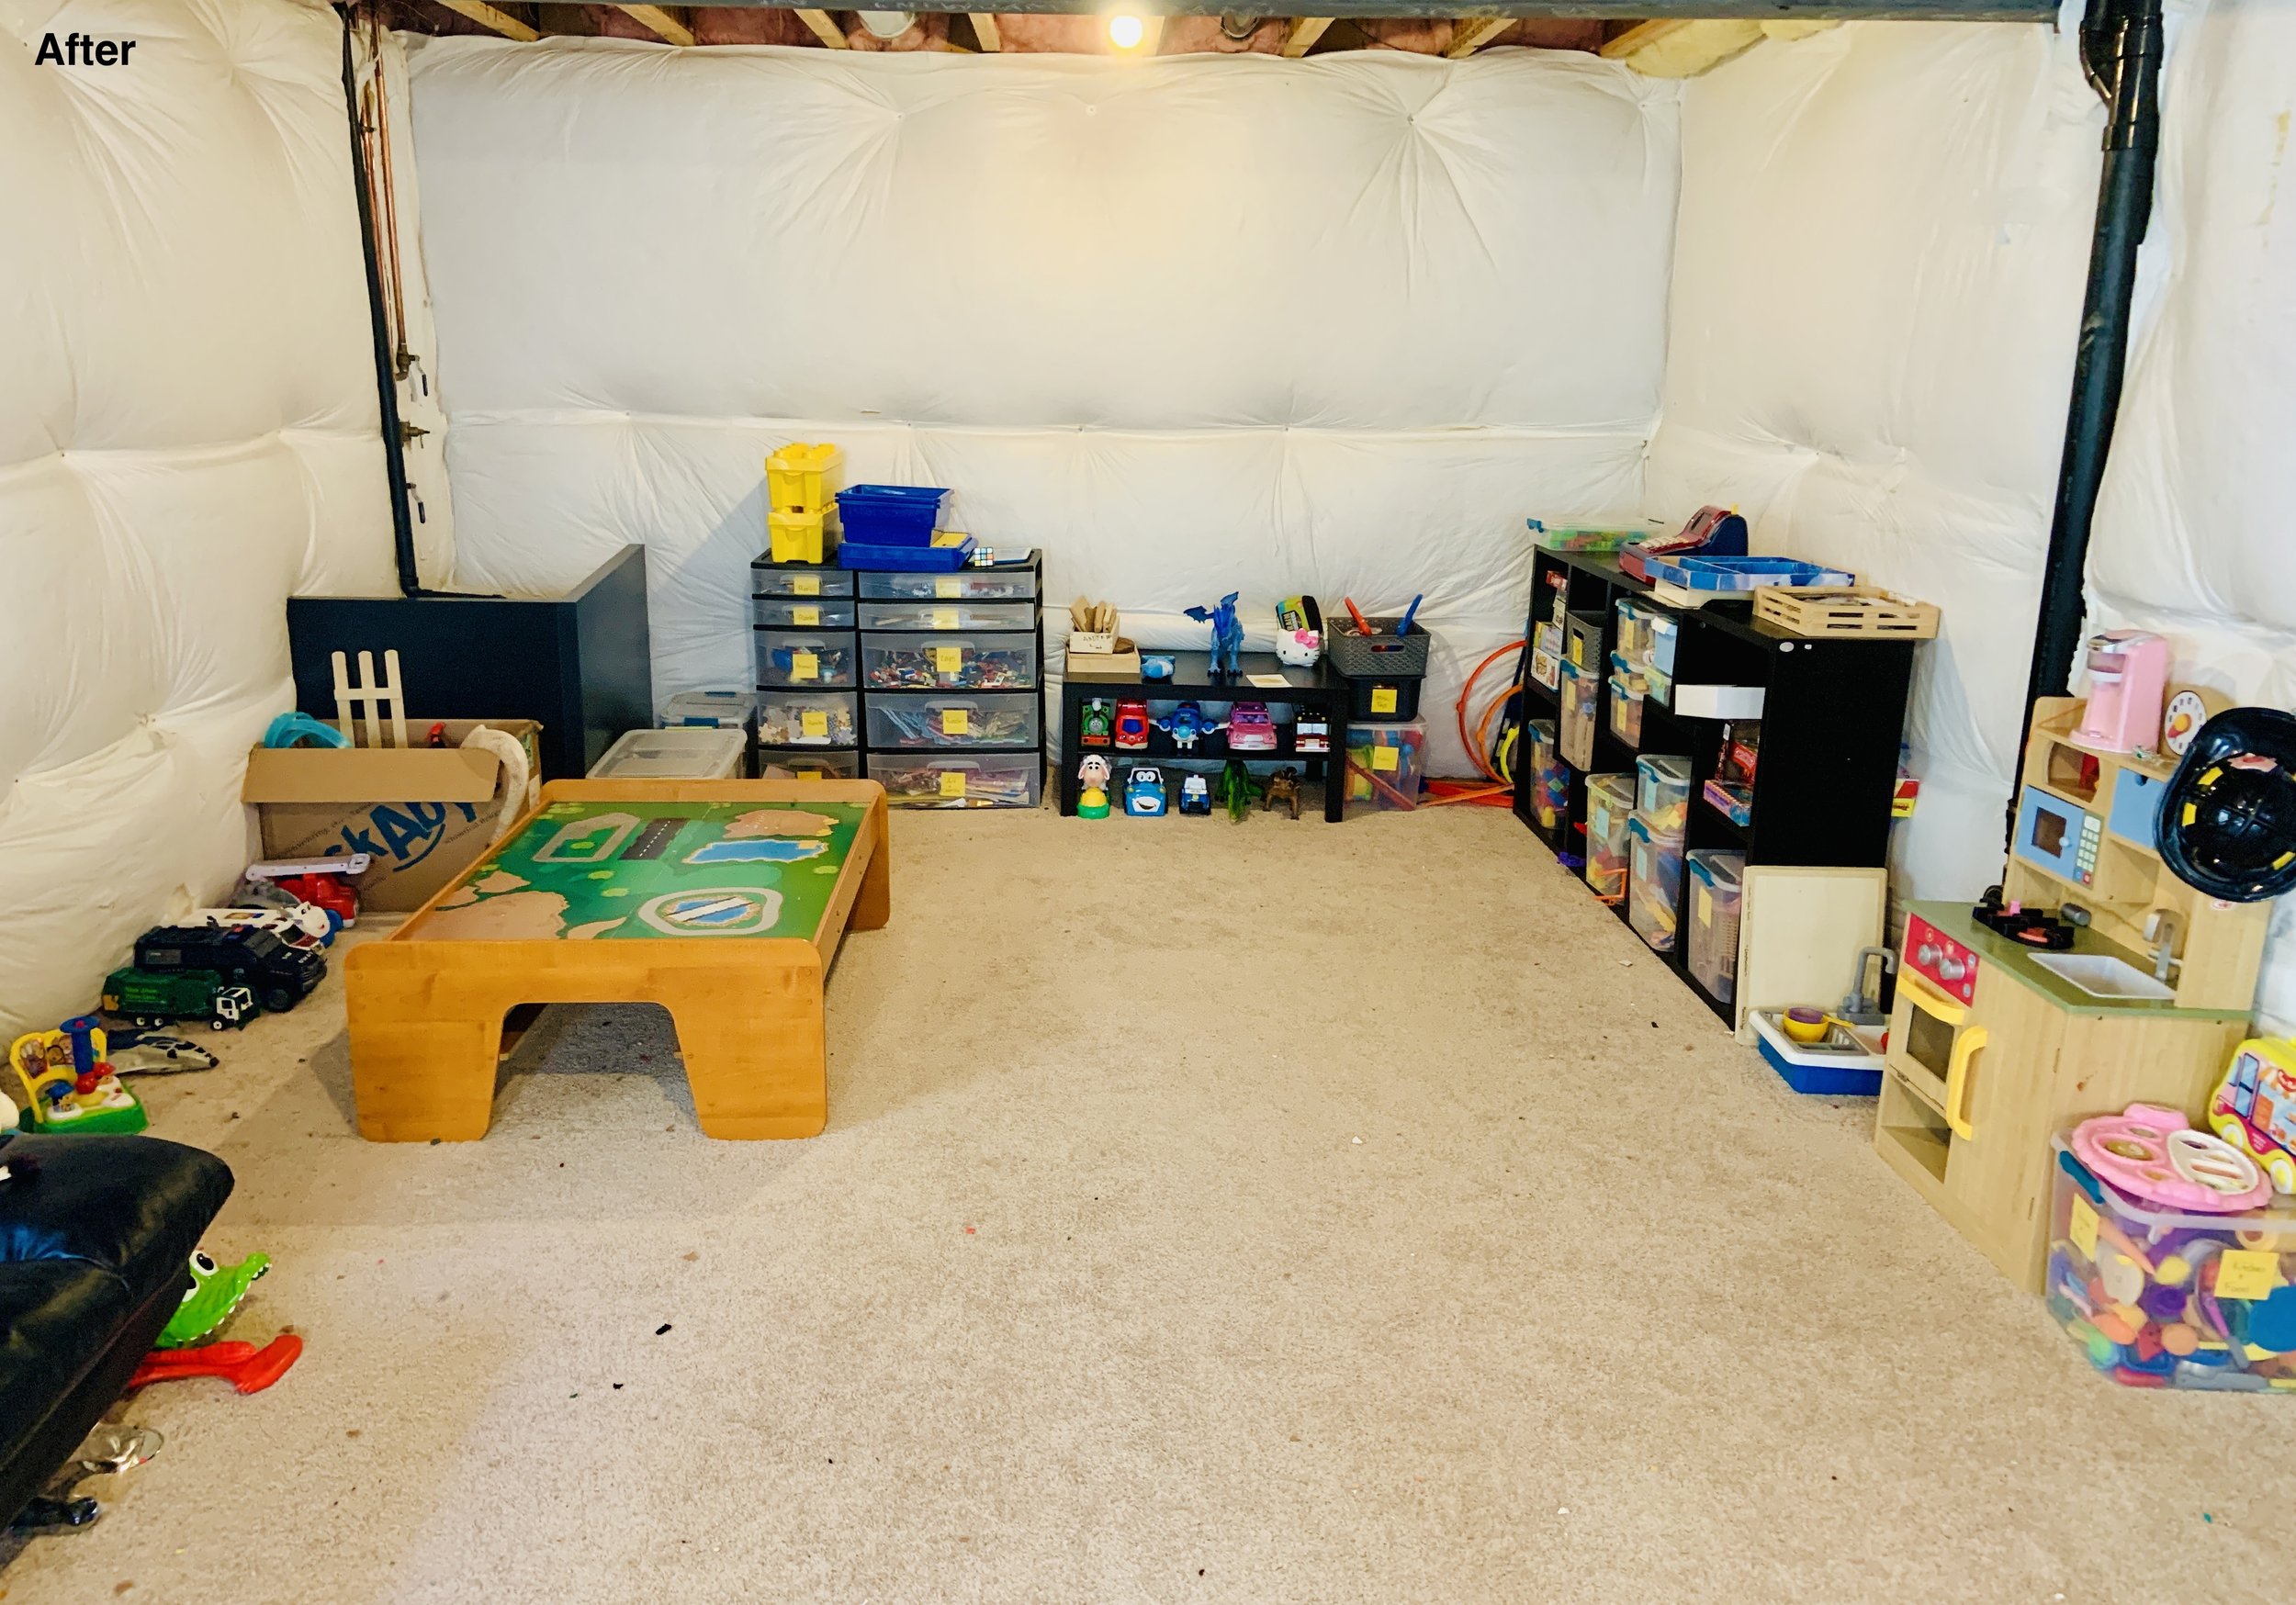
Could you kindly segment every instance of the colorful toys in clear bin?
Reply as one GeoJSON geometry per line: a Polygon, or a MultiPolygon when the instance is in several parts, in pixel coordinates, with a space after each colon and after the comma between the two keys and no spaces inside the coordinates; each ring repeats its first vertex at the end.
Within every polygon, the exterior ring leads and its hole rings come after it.
{"type": "Polygon", "coordinates": [[[1113,727],[1113,746],[1120,750],[1144,750],[1149,745],[1150,722],[1145,701],[1134,700],[1121,700],[1117,705],[1113,727]]]}
{"type": "Polygon", "coordinates": [[[1212,811],[1212,799],[1210,785],[1205,775],[1190,772],[1182,776],[1177,812],[1183,815],[1209,816],[1212,811]]]}
{"type": "MultiPolygon", "coordinates": [[[[908,707],[884,701],[872,705],[872,713],[882,716],[895,730],[894,745],[901,746],[1000,746],[1019,745],[1029,740],[1030,716],[1023,712],[983,709],[970,705],[908,707]]],[[[1106,746],[1105,722],[1100,741],[1085,744],[1106,746]]]]}
{"type": "Polygon", "coordinates": [[[765,746],[853,746],[856,732],[850,693],[803,700],[782,700],[767,691],[760,696],[758,715],[758,741],[765,746]]]}
{"type": "Polygon", "coordinates": [[[2226,1073],[2212,1094],[2207,1118],[2215,1134],[2259,1165],[2277,1192],[2296,1195],[2296,1038],[2253,1038],[2239,1044],[2226,1073]]]}
{"type": "Polygon", "coordinates": [[[1412,810],[1417,808],[1424,777],[1424,724],[1421,721],[1400,724],[1352,724],[1348,727],[1344,784],[1345,802],[1368,802],[1382,809],[1412,810]]]}
{"type": "Polygon", "coordinates": [[[1229,749],[1233,752],[1268,752],[1276,750],[1277,742],[1275,725],[1266,704],[1260,701],[1238,701],[1232,705],[1227,726],[1229,749]]]}
{"type": "Polygon", "coordinates": [[[764,648],[764,665],[777,683],[791,684],[850,685],[854,683],[851,649],[827,639],[772,643],[764,648]]]}
{"type": "Polygon", "coordinates": [[[1527,723],[1528,743],[1525,755],[1527,792],[1536,820],[1543,829],[1553,830],[1559,826],[1568,811],[1569,776],[1559,758],[1555,723],[1546,720],[1534,720],[1527,723]]]}
{"type": "Polygon", "coordinates": [[[1199,703],[1191,700],[1178,702],[1169,717],[1154,721],[1155,726],[1172,736],[1175,748],[1183,753],[1191,753],[1204,735],[1215,733],[1222,727],[1219,723],[1207,721],[1199,703]]]}
{"type": "Polygon", "coordinates": [[[1124,790],[1124,811],[1129,815],[1144,817],[1162,816],[1166,811],[1166,791],[1161,772],[1156,768],[1142,766],[1131,769],[1126,776],[1124,790]]]}
{"type": "Polygon", "coordinates": [[[2043,1289],[2050,1310],[2099,1371],[2127,1386],[2296,1392],[2296,1209],[2272,1204],[2271,1187],[2252,1160],[2231,1145],[2191,1127],[2178,1111],[2134,1104],[2120,1115],[2093,1118],[2054,1139],[2056,1167],[2050,1248],[2043,1289]]]}
{"type": "Polygon", "coordinates": [[[1111,768],[1107,758],[1099,754],[1087,754],[1080,762],[1078,771],[1080,789],[1077,813],[1080,817],[1098,819],[1108,817],[1111,810],[1108,791],[1112,779],[1111,768]]]}
{"type": "Polygon", "coordinates": [[[1105,746],[1110,745],[1114,721],[1114,711],[1106,700],[1095,698],[1086,702],[1080,714],[1080,743],[1088,746],[1105,746]]]}
{"type": "Polygon", "coordinates": [[[58,1028],[24,1034],[13,1042],[9,1058],[28,1099],[25,1128],[47,1134],[79,1133],[133,1133],[144,1130],[150,1122],[141,1102],[122,1085],[106,1058],[107,1035],[92,1015],[67,1019],[58,1028]]]}
{"type": "Polygon", "coordinates": [[[873,689],[936,689],[997,690],[1027,689],[1035,683],[1033,641],[1027,648],[988,646],[966,640],[894,649],[872,656],[865,682],[873,689]]]}
{"type": "Polygon", "coordinates": [[[1282,664],[1298,667],[1312,667],[1322,657],[1322,613],[1314,598],[1303,595],[1283,599],[1277,605],[1277,657],[1282,664]]]}
{"type": "Polygon", "coordinates": [[[1233,677],[1239,673],[1243,632],[1234,609],[1240,593],[1232,592],[1225,595],[1211,608],[1194,606],[1185,610],[1187,616],[1198,622],[1210,623],[1212,631],[1210,669],[1214,677],[1233,677]]]}

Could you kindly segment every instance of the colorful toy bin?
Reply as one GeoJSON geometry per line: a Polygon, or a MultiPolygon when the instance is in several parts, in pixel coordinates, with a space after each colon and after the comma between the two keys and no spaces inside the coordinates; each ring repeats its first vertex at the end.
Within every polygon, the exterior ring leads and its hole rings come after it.
{"type": "Polygon", "coordinates": [[[2070,1131],[2053,1139],[2056,1169],[2043,1291],[2048,1308],[2098,1371],[2122,1386],[2296,1394],[2296,1207],[2284,1197],[2239,1212],[2203,1211],[2149,1200],[2117,1187],[2079,1158],[2070,1131]]]}

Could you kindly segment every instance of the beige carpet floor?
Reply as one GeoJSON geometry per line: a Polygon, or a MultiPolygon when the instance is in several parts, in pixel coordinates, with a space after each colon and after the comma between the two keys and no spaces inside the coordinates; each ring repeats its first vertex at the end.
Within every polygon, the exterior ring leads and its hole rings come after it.
{"type": "Polygon", "coordinates": [[[146,1083],[159,1131],[219,1151],[240,1178],[211,1246],[276,1257],[234,1332],[301,1331],[308,1355],[274,1391],[241,1398],[218,1383],[166,1384],[126,1407],[169,1440],[148,1467],[84,1486],[112,1502],[96,1531],[29,1543],[0,1575],[9,1603],[859,1601],[2287,1601],[2296,1402],[2117,1391],[1869,1151],[1870,1104],[1795,1098],[1497,810],[1350,821],[1062,821],[1050,814],[898,818],[893,926],[851,939],[830,982],[830,1129],[805,1143],[715,1144],[697,1132],[665,1018],[645,1010],[556,1010],[519,1049],[481,1144],[368,1146],[354,1134],[339,991],[224,1042],[220,1071],[146,1083]]]}

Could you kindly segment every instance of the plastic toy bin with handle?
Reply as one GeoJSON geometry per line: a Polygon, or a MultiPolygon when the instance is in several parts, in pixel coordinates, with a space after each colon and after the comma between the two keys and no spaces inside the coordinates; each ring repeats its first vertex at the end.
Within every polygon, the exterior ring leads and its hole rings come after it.
{"type": "Polygon", "coordinates": [[[1671,952],[1678,939],[1678,920],[1684,870],[1682,835],[1659,830],[1648,817],[1637,813],[1628,823],[1630,868],[1627,905],[1629,924],[1654,951],[1671,952]]]}
{"type": "Polygon", "coordinates": [[[1608,681],[1610,723],[1612,731],[1622,742],[1630,746],[1638,746],[1641,738],[1642,713],[1648,684],[1641,673],[1627,670],[1612,673],[1608,681]]]}
{"type": "Polygon", "coordinates": [[[1524,781],[1528,787],[1534,815],[1544,829],[1557,829],[1568,806],[1569,774],[1559,759],[1556,724],[1548,720],[1533,720],[1526,723],[1527,744],[1523,756],[1524,781]]]}
{"type": "Polygon", "coordinates": [[[1635,801],[1635,778],[1626,774],[1592,775],[1587,781],[1586,851],[1583,875],[1591,889],[1605,902],[1616,903],[1626,894],[1628,866],[1627,829],[1635,801]]]}
{"type": "Polygon", "coordinates": [[[835,499],[847,538],[857,544],[930,547],[951,494],[944,488],[879,485],[856,485],[836,492],[835,499]]]}
{"type": "Polygon", "coordinates": [[[2049,1247],[2043,1285],[2047,1308],[2099,1372],[2122,1386],[2296,1394],[2296,1201],[2276,1193],[2263,1211],[2245,1214],[2189,1213],[2134,1198],[2089,1170],[2069,1148],[2069,1133],[2060,1133],[2052,1143],[2054,1167],[2049,1247]]]}
{"type": "Polygon", "coordinates": [[[1685,826],[1691,789],[1692,765],[1688,757],[1673,755],[1651,755],[1638,758],[1638,810],[1649,818],[1654,830],[1679,835],[1685,826]]]}
{"type": "Polygon", "coordinates": [[[1725,1004],[1734,1002],[1744,853],[1731,850],[1697,849],[1685,854],[1689,932],[1686,960],[1693,979],[1715,1000],[1725,1004]]]}
{"type": "Polygon", "coordinates": [[[1566,659],[1559,664],[1560,710],[1558,723],[1559,749],[1565,761],[1582,771],[1592,767],[1603,680],[1599,671],[1580,668],[1566,659]]]}

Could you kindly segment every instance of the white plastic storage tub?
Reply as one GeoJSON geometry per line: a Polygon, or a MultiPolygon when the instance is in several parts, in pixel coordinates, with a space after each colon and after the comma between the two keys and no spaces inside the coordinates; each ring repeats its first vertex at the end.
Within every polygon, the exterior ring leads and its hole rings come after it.
{"type": "Polygon", "coordinates": [[[851,629],[856,623],[856,603],[850,599],[814,599],[789,597],[754,597],[752,602],[754,625],[777,629],[851,629]]]}
{"type": "Polygon", "coordinates": [[[757,680],[760,687],[852,687],[858,683],[854,636],[802,632],[782,632],[755,628],[757,680]]]}
{"type": "Polygon", "coordinates": [[[758,736],[760,746],[771,747],[814,746],[849,747],[858,745],[859,731],[858,696],[851,691],[810,691],[767,688],[759,694],[758,736]]]}
{"type": "Polygon", "coordinates": [[[754,719],[757,697],[752,690],[705,690],[675,693],[663,705],[658,723],[664,728],[692,726],[748,729],[754,719]]]}
{"type": "Polygon", "coordinates": [[[859,626],[871,630],[932,631],[1033,631],[1037,618],[1034,601],[918,600],[864,600],[859,602],[859,626]]]}
{"type": "Polygon", "coordinates": [[[962,695],[882,693],[872,696],[867,705],[867,744],[872,748],[899,749],[927,747],[1007,747],[1038,746],[1041,729],[1039,699],[1033,691],[962,695]]]}
{"type": "Polygon", "coordinates": [[[1041,799],[1043,758],[1038,753],[983,754],[872,753],[869,776],[884,786],[889,802],[896,805],[959,808],[1036,806],[1041,799]]]}
{"type": "Polygon", "coordinates": [[[1719,1003],[1734,1002],[1743,872],[1746,858],[1742,852],[1716,849],[1697,849],[1685,854],[1684,867],[1687,879],[1688,969],[1699,986],[1719,1003]]]}
{"type": "Polygon", "coordinates": [[[985,690],[1033,689],[1037,683],[1037,645],[1034,634],[997,634],[885,633],[861,636],[865,684],[872,690],[985,690]]]}
{"type": "Polygon", "coordinates": [[[861,777],[861,758],[859,752],[820,748],[759,748],[758,771],[759,779],[813,780],[835,779],[857,779],[861,777]]]}
{"type": "Polygon", "coordinates": [[[622,735],[590,769],[588,778],[631,780],[715,780],[741,778],[747,766],[749,738],[744,729],[685,726],[677,728],[634,730],[622,735]]]}
{"type": "Polygon", "coordinates": [[[1638,813],[1628,823],[1630,869],[1627,901],[1629,924],[1655,951],[1671,952],[1676,944],[1683,876],[1683,836],[1656,829],[1650,820],[1638,813]]]}

